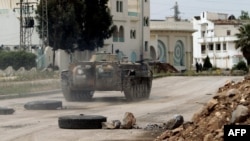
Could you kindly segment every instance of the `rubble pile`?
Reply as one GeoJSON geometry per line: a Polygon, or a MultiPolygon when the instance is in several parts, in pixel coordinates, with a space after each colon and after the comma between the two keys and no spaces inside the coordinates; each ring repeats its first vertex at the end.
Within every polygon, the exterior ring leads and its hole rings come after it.
{"type": "Polygon", "coordinates": [[[243,80],[239,82],[229,81],[223,86],[219,88],[217,93],[200,111],[193,115],[192,121],[185,121],[182,125],[177,128],[170,130],[166,130],[159,136],[154,141],[160,141],[164,140],[171,141],[223,141],[224,131],[224,125],[250,125],[250,76],[246,76],[243,80]]]}

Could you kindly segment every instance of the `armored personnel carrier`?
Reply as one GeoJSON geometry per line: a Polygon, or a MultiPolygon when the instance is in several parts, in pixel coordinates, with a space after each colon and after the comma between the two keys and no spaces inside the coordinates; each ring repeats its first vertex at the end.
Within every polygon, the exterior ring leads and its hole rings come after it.
{"type": "Polygon", "coordinates": [[[88,61],[77,62],[69,64],[68,70],[62,71],[61,76],[61,81],[62,91],[64,96],[67,101],[87,101],[91,100],[93,96],[95,91],[120,91],[124,93],[125,97],[128,101],[135,101],[139,100],[148,99],[150,95],[152,84],[152,80],[153,74],[149,66],[145,63],[133,63],[128,61],[128,59],[124,58],[120,60],[117,54],[103,53],[97,53],[88,61]]]}

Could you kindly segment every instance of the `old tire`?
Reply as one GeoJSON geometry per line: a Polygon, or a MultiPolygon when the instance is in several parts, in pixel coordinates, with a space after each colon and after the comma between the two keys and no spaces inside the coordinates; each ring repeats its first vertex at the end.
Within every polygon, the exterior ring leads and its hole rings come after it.
{"type": "Polygon", "coordinates": [[[67,80],[67,78],[65,78],[61,80],[62,93],[63,93],[64,98],[68,101],[91,101],[94,94],[94,91],[87,91],[73,90],[71,89],[67,80]]]}
{"type": "Polygon", "coordinates": [[[24,105],[24,108],[28,110],[53,110],[57,109],[62,108],[62,102],[60,101],[47,100],[45,101],[35,101],[29,102],[24,105]]]}
{"type": "Polygon", "coordinates": [[[143,78],[139,80],[137,79],[132,79],[128,78],[127,82],[126,80],[126,85],[124,91],[125,96],[127,101],[136,101],[148,99],[150,95],[152,83],[152,79],[150,78],[143,78]]]}
{"type": "Polygon", "coordinates": [[[70,115],[68,116],[63,116],[59,117],[58,122],[60,128],[67,129],[101,129],[102,127],[102,122],[106,122],[107,121],[106,117],[97,115],[70,115]]]}
{"type": "Polygon", "coordinates": [[[14,113],[16,111],[14,109],[6,107],[0,107],[0,115],[9,115],[14,113]]]}

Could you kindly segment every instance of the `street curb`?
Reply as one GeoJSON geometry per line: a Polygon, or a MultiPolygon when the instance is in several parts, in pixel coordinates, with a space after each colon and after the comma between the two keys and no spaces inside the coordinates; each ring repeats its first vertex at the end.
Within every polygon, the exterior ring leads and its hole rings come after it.
{"type": "Polygon", "coordinates": [[[0,99],[6,99],[17,98],[30,97],[35,96],[48,95],[55,94],[61,92],[61,89],[54,89],[56,90],[44,91],[36,92],[32,93],[18,94],[1,95],[0,94],[0,99]]]}

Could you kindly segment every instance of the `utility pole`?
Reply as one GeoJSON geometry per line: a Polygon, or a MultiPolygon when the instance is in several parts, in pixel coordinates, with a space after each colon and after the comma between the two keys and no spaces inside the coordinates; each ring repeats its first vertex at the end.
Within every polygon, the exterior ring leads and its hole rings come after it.
{"type": "Polygon", "coordinates": [[[42,51],[44,51],[45,47],[49,45],[49,39],[48,24],[48,15],[47,4],[47,0],[41,0],[42,12],[42,51]]]}
{"type": "Polygon", "coordinates": [[[36,2],[28,2],[28,0],[24,1],[25,0],[21,0],[19,1],[21,2],[16,4],[20,6],[20,37],[19,50],[26,50],[31,48],[31,44],[32,35],[34,28],[34,19],[31,15],[34,11],[34,4],[36,4],[36,2]]]}
{"type": "Polygon", "coordinates": [[[142,34],[141,37],[142,35],[141,40],[142,40],[141,45],[141,49],[140,60],[141,62],[144,58],[143,53],[144,55],[144,28],[145,24],[144,11],[144,0],[141,0],[141,27],[142,25],[141,31],[142,29],[141,34],[142,34]]]}
{"type": "Polygon", "coordinates": [[[23,48],[24,44],[23,35],[23,10],[22,6],[23,4],[23,0],[20,0],[20,38],[19,49],[23,48]]]}

